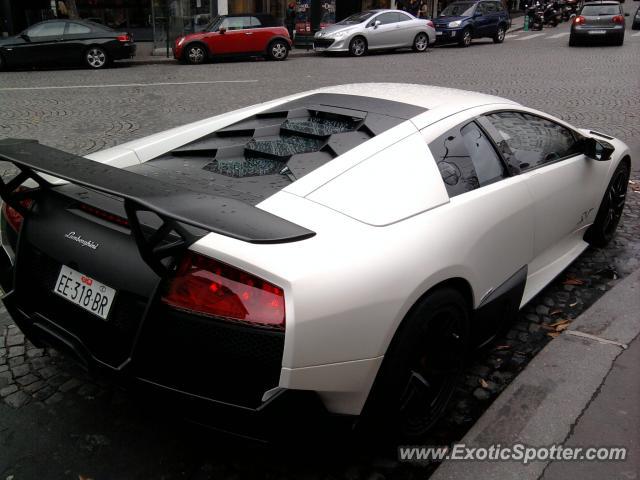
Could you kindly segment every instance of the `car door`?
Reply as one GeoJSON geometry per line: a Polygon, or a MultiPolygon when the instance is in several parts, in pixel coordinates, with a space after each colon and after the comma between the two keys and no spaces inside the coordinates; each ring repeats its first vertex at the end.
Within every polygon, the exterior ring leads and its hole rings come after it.
{"type": "Polygon", "coordinates": [[[486,18],[486,23],[485,27],[486,29],[484,35],[487,36],[493,36],[497,31],[499,20],[499,14],[496,2],[492,1],[486,1],[488,2],[483,2],[484,14],[486,18]]]}
{"type": "Polygon", "coordinates": [[[372,18],[367,27],[369,31],[367,37],[369,49],[384,48],[390,48],[398,45],[402,42],[401,38],[399,20],[398,15],[394,12],[384,12],[372,18]],[[377,21],[381,23],[376,26],[377,21]]]}
{"type": "MultiPolygon", "coordinates": [[[[448,218],[451,230],[458,232],[459,238],[474,238],[464,250],[460,252],[460,259],[469,258],[482,295],[477,301],[483,306],[491,302],[492,295],[504,298],[486,310],[481,322],[473,322],[478,338],[485,338],[505,319],[502,313],[518,311],[527,268],[533,256],[533,217],[532,198],[525,180],[519,176],[511,174],[485,131],[477,122],[468,119],[434,138],[426,138],[450,199],[448,218]],[[502,295],[516,286],[519,290],[513,294],[516,298],[502,295]],[[503,300],[509,301],[509,305],[504,305],[503,300]]],[[[459,121],[447,119],[448,124],[459,121]]]]}
{"type": "Polygon", "coordinates": [[[267,28],[263,28],[263,26],[258,18],[254,16],[249,16],[243,28],[245,38],[246,46],[248,52],[262,52],[266,51],[268,43],[272,36],[271,31],[267,28]]]}
{"type": "Polygon", "coordinates": [[[483,119],[512,170],[525,178],[534,201],[534,221],[535,227],[534,258],[531,268],[532,273],[550,264],[581,244],[585,230],[594,221],[600,199],[598,197],[604,175],[603,168],[608,168],[605,162],[597,162],[585,156],[583,144],[578,133],[550,119],[531,113],[519,111],[502,111],[485,115],[483,119]]]}
{"type": "Polygon", "coordinates": [[[474,24],[473,35],[475,37],[483,37],[488,35],[489,31],[489,26],[490,20],[487,14],[486,9],[486,2],[481,2],[476,5],[474,13],[473,20],[474,24]]]}
{"type": "Polygon", "coordinates": [[[60,43],[61,61],[68,62],[76,62],[80,61],[89,41],[92,37],[92,29],[88,26],[77,22],[69,21],[66,26],[62,41],[60,43]]]}
{"type": "Polygon", "coordinates": [[[47,21],[35,25],[31,27],[24,32],[24,43],[15,46],[12,55],[19,63],[34,65],[49,63],[54,63],[60,58],[60,41],[62,40],[65,28],[65,21],[47,21]]]}
{"type": "Polygon", "coordinates": [[[233,16],[229,17],[225,17],[218,27],[216,31],[209,33],[205,38],[211,53],[215,55],[230,55],[243,53],[247,52],[247,39],[248,35],[245,35],[244,29],[245,25],[250,27],[250,22],[247,17],[241,16],[233,16]]]}

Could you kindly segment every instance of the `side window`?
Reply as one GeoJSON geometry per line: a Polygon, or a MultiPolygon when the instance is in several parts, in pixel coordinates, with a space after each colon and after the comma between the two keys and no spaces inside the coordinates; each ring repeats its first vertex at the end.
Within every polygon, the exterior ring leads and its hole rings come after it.
{"type": "Polygon", "coordinates": [[[484,3],[478,3],[476,6],[476,8],[474,14],[486,15],[485,5],[484,3]]]}
{"type": "Polygon", "coordinates": [[[397,21],[400,22],[402,22],[411,20],[411,18],[407,15],[404,13],[398,12],[396,13],[397,17],[397,21]]]}
{"type": "Polygon", "coordinates": [[[489,140],[474,121],[461,127],[455,127],[428,145],[434,157],[448,193],[452,197],[476,189],[502,179],[506,176],[504,168],[498,156],[489,140]]]}
{"type": "Polygon", "coordinates": [[[35,26],[31,28],[26,32],[29,37],[34,38],[56,36],[62,36],[64,32],[65,26],[65,22],[47,22],[35,26]]]}
{"type": "Polygon", "coordinates": [[[260,21],[257,17],[250,17],[250,26],[244,28],[258,28],[262,27],[262,25],[260,21]]]}
{"type": "Polygon", "coordinates": [[[91,32],[91,29],[87,26],[76,23],[71,22],[67,24],[67,29],[66,34],[69,35],[78,35],[87,34],[91,32]]]}
{"type": "Polygon", "coordinates": [[[494,2],[495,10],[498,12],[502,12],[505,10],[500,2],[494,2]]]}
{"type": "Polygon", "coordinates": [[[496,144],[514,172],[524,171],[536,168],[563,158],[575,155],[582,152],[581,144],[572,131],[552,121],[531,114],[511,111],[490,114],[486,116],[487,119],[497,132],[496,144]]]}
{"type": "Polygon", "coordinates": [[[236,30],[240,30],[246,27],[245,25],[249,26],[250,24],[249,17],[226,17],[222,23],[219,28],[225,28],[229,31],[236,30]]]}
{"type": "Polygon", "coordinates": [[[383,25],[388,24],[395,23],[398,21],[397,16],[395,13],[390,12],[388,13],[384,13],[376,17],[375,20],[379,20],[383,25]]]}
{"type": "Polygon", "coordinates": [[[484,2],[483,4],[484,10],[486,14],[491,14],[496,13],[496,4],[493,2],[484,2]]]}

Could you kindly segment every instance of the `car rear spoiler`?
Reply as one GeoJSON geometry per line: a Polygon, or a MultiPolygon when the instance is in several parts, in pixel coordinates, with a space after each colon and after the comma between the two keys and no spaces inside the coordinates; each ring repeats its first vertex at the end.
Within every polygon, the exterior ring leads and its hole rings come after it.
{"type": "Polygon", "coordinates": [[[123,200],[128,222],[143,258],[161,277],[168,272],[167,260],[186,248],[199,238],[183,226],[189,226],[209,232],[213,232],[250,243],[267,244],[294,242],[314,236],[314,232],[253,206],[240,201],[185,189],[169,183],[91,160],[40,144],[35,140],[5,139],[0,141],[0,159],[14,164],[21,172],[7,183],[0,177],[0,197],[9,205],[24,215],[30,213],[20,204],[25,194],[15,190],[28,179],[33,179],[44,190],[56,186],[38,174],[47,174],[93,190],[118,197],[123,200]],[[147,227],[143,228],[139,221],[138,212],[150,211],[162,219],[162,225],[154,232],[149,235],[147,227]],[[174,241],[176,233],[181,239],[174,241]]]}

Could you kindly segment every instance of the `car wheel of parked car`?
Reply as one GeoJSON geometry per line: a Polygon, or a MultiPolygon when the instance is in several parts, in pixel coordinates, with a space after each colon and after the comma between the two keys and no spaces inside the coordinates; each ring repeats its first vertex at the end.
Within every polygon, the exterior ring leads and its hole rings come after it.
{"type": "Polygon", "coordinates": [[[286,59],[288,55],[288,50],[289,52],[288,45],[282,40],[275,40],[269,45],[268,52],[268,56],[273,60],[281,61],[286,59]]]}
{"type": "Polygon", "coordinates": [[[419,440],[443,414],[463,371],[470,343],[470,320],[467,302],[459,292],[451,288],[441,288],[428,294],[414,306],[400,326],[387,352],[364,411],[363,424],[365,434],[379,432],[393,440],[419,440]]]}
{"type": "Polygon", "coordinates": [[[427,50],[429,45],[429,42],[428,37],[426,33],[420,32],[422,33],[418,33],[414,39],[413,46],[413,50],[417,52],[423,52],[427,50]]]}
{"type": "Polygon", "coordinates": [[[85,61],[86,65],[90,68],[97,69],[104,68],[108,64],[109,60],[108,56],[106,52],[103,48],[96,46],[92,46],[87,49],[85,56],[85,61]]]}
{"type": "Polygon", "coordinates": [[[613,237],[616,230],[624,209],[627,189],[630,173],[629,165],[623,161],[616,169],[608,186],[599,208],[594,222],[589,228],[586,233],[585,238],[591,245],[598,247],[603,247],[607,245],[613,237]]]}
{"type": "Polygon", "coordinates": [[[505,27],[501,26],[499,26],[497,31],[493,38],[493,42],[496,43],[501,43],[504,41],[506,32],[505,27]]]}
{"type": "Polygon", "coordinates": [[[458,42],[460,47],[467,47],[471,44],[472,38],[471,30],[467,28],[467,29],[463,30],[459,42],[458,42]]]}
{"type": "Polygon", "coordinates": [[[365,55],[367,51],[367,42],[363,37],[359,36],[352,39],[349,45],[349,51],[351,55],[357,57],[365,55]]]}
{"type": "Polygon", "coordinates": [[[206,54],[205,47],[200,44],[193,44],[188,46],[185,50],[184,57],[187,63],[194,65],[203,64],[206,58],[206,54]]]}

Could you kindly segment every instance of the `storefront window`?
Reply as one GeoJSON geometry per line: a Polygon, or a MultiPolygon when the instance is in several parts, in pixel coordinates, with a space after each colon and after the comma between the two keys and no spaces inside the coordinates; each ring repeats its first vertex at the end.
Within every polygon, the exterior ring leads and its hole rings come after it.
{"type": "Polygon", "coordinates": [[[153,24],[153,39],[155,48],[170,48],[173,41],[179,36],[190,33],[202,31],[217,12],[217,0],[152,0],[153,24]]]}

